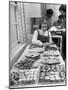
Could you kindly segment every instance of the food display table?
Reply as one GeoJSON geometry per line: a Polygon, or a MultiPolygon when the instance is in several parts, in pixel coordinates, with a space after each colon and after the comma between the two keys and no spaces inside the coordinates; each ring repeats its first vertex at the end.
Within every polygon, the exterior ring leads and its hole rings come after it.
{"type": "Polygon", "coordinates": [[[56,45],[51,45],[51,47],[37,47],[33,46],[33,48],[31,45],[27,45],[27,46],[22,54],[18,60],[14,65],[11,71],[10,72],[10,88],[14,88],[25,87],[29,87],[44,86],[48,86],[61,85],[65,85],[65,62],[64,62],[62,57],[58,49],[52,47],[56,47],[56,45]]]}

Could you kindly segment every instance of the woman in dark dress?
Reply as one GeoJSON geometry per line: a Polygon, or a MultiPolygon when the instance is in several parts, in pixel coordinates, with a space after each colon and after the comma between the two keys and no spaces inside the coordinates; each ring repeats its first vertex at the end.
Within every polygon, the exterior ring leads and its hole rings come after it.
{"type": "Polygon", "coordinates": [[[50,32],[47,27],[48,27],[46,20],[45,23],[44,21],[41,25],[40,23],[39,29],[34,31],[34,34],[32,39],[32,43],[39,46],[42,46],[49,43],[52,43],[51,33],[50,32]]]}

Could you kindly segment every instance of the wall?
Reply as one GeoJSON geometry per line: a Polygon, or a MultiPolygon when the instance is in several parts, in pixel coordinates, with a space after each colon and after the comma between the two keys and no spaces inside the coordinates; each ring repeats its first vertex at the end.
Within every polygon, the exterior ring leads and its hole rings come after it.
{"type": "Polygon", "coordinates": [[[41,8],[40,4],[31,3],[30,6],[30,16],[33,17],[41,17],[41,8]]]}
{"type": "Polygon", "coordinates": [[[53,22],[57,20],[59,15],[60,15],[59,9],[60,5],[58,4],[46,4],[46,9],[52,9],[54,13],[52,17],[52,19],[51,24],[55,23],[53,22]]]}
{"type": "Polygon", "coordinates": [[[31,31],[31,19],[29,18],[34,17],[41,17],[41,11],[40,7],[41,9],[40,4],[28,3],[24,3],[24,13],[25,19],[26,29],[27,37],[27,41],[30,41],[30,43],[32,38],[31,31]]]}

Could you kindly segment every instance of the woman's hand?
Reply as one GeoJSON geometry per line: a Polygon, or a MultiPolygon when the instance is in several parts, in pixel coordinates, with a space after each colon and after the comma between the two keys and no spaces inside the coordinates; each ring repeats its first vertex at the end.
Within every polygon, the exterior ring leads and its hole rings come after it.
{"type": "Polygon", "coordinates": [[[43,47],[45,47],[49,45],[52,45],[54,43],[52,42],[47,42],[43,44],[43,47]]]}
{"type": "Polygon", "coordinates": [[[45,47],[49,45],[50,43],[47,42],[43,44],[43,47],[45,47]]]}

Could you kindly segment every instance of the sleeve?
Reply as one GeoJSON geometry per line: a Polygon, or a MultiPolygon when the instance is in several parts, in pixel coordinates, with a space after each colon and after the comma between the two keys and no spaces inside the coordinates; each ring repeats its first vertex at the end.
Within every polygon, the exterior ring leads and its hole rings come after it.
{"type": "Polygon", "coordinates": [[[57,31],[58,29],[54,26],[53,26],[48,30],[51,31],[57,31]]]}
{"type": "Polygon", "coordinates": [[[36,29],[35,31],[32,39],[32,43],[38,45],[38,46],[42,46],[44,44],[39,40],[37,40],[38,36],[38,33],[36,29]]]}

